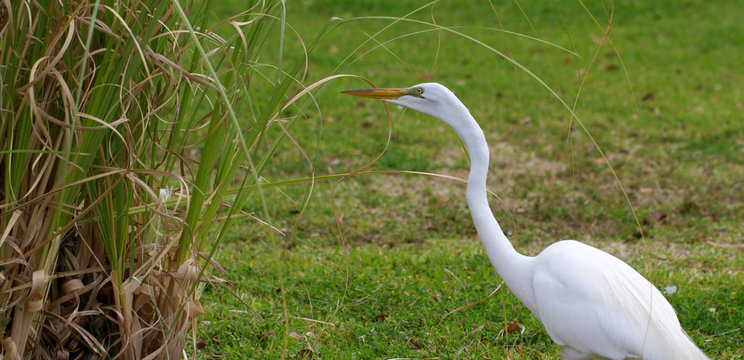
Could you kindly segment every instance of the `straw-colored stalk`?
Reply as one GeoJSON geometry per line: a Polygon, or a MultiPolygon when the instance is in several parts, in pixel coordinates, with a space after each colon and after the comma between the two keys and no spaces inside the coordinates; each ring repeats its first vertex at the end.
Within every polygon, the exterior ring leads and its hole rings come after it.
{"type": "Polygon", "coordinates": [[[233,213],[241,206],[276,147],[251,153],[264,142],[258,141],[281,109],[289,105],[285,97],[295,78],[302,78],[302,64],[289,71],[274,67],[271,81],[250,81],[258,71],[253,67],[271,30],[284,29],[282,3],[264,2],[219,25],[234,35],[224,40],[207,29],[210,3],[198,1],[191,4],[155,1],[16,1],[0,0],[0,183],[0,330],[3,358],[117,358],[136,359],[179,358],[183,353],[185,336],[203,310],[199,300],[199,286],[209,279],[209,264],[233,213]],[[252,114],[250,119],[238,120],[238,113],[252,114]],[[259,97],[250,89],[262,83],[259,97]],[[244,187],[228,189],[236,180],[244,187]],[[241,130],[239,123],[252,124],[241,130]]]}

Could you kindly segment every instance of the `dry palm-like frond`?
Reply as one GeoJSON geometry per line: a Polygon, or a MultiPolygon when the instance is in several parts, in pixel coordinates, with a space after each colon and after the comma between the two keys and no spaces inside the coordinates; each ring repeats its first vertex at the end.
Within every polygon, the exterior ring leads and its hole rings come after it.
{"type": "MultiPolygon", "coordinates": [[[[213,254],[233,211],[225,215],[225,198],[239,209],[264,166],[255,167],[249,153],[285,102],[292,81],[269,82],[262,109],[252,109],[251,129],[240,129],[235,108],[249,93],[251,72],[274,21],[284,27],[280,3],[264,2],[222,25],[238,33],[226,41],[206,29],[209,2],[122,1],[101,3],[85,1],[0,1],[0,183],[0,330],[3,358],[117,358],[136,359],[179,358],[184,348],[184,335],[203,311],[197,287],[212,259],[198,254],[213,254]],[[237,192],[227,187],[241,177],[243,185],[237,192]]],[[[302,76],[302,64],[289,71],[277,70],[287,80],[302,76]]],[[[257,163],[264,165],[275,149],[261,151],[257,163]]]]}

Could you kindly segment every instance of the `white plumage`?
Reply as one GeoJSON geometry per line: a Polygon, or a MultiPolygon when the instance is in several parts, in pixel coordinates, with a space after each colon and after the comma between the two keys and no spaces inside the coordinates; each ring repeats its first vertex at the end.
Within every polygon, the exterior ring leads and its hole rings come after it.
{"type": "Polygon", "coordinates": [[[572,240],[560,241],[551,245],[534,258],[519,254],[507,239],[493,215],[487,202],[486,181],[489,159],[489,151],[483,132],[468,110],[450,90],[438,83],[424,83],[405,89],[375,89],[346,91],[350,95],[381,99],[438,118],[454,129],[465,145],[471,160],[471,166],[466,194],[467,202],[476,228],[491,263],[509,288],[543,324],[551,339],[562,347],[562,358],[571,360],[601,358],[614,360],[631,359],[657,360],[708,359],[682,329],[673,308],[656,287],[628,265],[611,255],[595,248],[572,240]]]}

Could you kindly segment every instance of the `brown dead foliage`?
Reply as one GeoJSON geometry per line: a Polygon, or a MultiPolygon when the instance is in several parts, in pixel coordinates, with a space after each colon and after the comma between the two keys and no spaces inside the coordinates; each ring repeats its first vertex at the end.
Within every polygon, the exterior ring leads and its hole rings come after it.
{"type": "MultiPolygon", "coordinates": [[[[192,60],[191,44],[172,2],[149,8],[141,2],[127,1],[98,6],[88,1],[43,2],[20,1],[13,6],[7,1],[0,2],[0,149],[0,199],[0,335],[3,359],[156,359],[181,358],[186,333],[196,325],[195,319],[204,312],[196,290],[200,282],[208,281],[201,272],[213,265],[200,250],[205,244],[194,244],[198,217],[188,225],[186,204],[200,162],[186,153],[200,152],[204,138],[192,140],[182,134],[205,130],[212,113],[206,113],[189,129],[176,131],[184,88],[206,92],[215,88],[208,75],[190,72],[181,62],[183,55],[192,60]]],[[[215,43],[220,43],[214,34],[201,34],[215,43]]],[[[200,189],[208,198],[213,188],[200,189]]]]}

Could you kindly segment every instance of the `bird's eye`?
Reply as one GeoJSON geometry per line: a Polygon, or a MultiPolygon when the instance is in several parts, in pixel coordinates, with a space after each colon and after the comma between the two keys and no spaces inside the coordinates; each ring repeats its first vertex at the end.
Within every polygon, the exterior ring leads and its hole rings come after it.
{"type": "Polygon", "coordinates": [[[419,98],[425,98],[423,97],[424,89],[421,87],[411,87],[403,90],[403,94],[419,98]]]}

